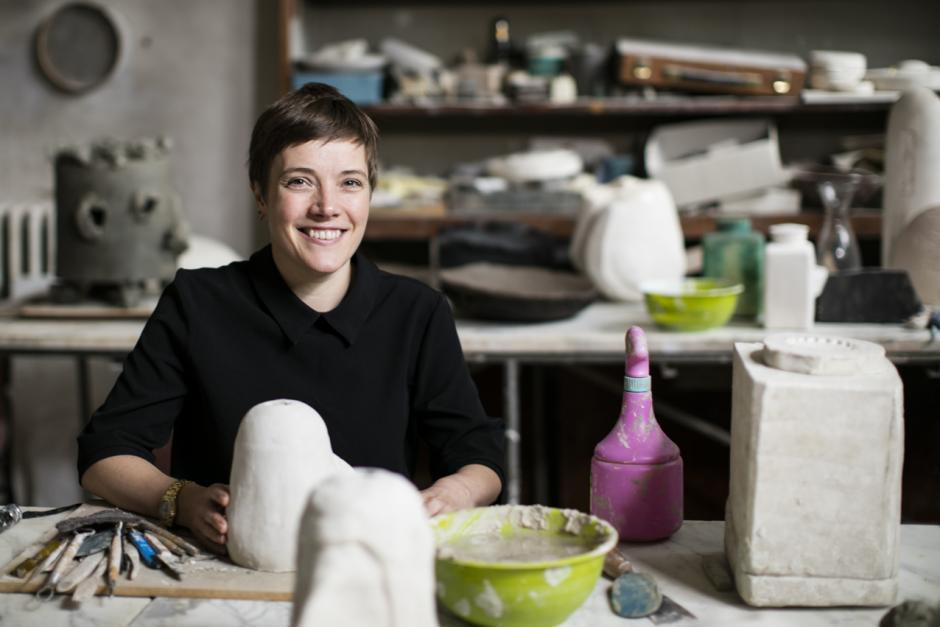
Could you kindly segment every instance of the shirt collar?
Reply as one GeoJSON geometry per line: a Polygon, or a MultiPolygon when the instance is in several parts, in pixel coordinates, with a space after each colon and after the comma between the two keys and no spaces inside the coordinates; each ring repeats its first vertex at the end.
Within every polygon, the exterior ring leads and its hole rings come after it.
{"type": "Polygon", "coordinates": [[[321,314],[310,308],[296,296],[286,283],[275,265],[270,244],[251,256],[249,264],[251,279],[259,295],[288,339],[294,344],[321,318],[349,344],[354,343],[374,304],[379,274],[378,268],[357,251],[352,258],[353,274],[350,286],[339,305],[332,311],[321,314]]]}

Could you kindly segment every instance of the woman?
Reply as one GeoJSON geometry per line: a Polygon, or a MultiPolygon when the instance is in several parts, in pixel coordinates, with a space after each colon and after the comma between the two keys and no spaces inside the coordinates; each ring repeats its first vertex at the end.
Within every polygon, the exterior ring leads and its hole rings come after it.
{"type": "Polygon", "coordinates": [[[369,118],[331,86],[310,84],[272,104],[259,118],[251,136],[249,176],[261,219],[267,222],[271,243],[247,260],[216,269],[181,271],[166,289],[109,396],[79,437],[79,473],[83,487],[113,504],[186,527],[210,550],[224,552],[227,530],[225,512],[234,440],[241,417],[255,404],[278,397],[305,401],[324,417],[335,453],[354,466],[383,467],[409,476],[414,469],[416,437],[427,440],[434,483],[422,493],[429,515],[495,501],[502,484],[503,431],[499,421],[486,417],[463,359],[450,310],[443,296],[419,282],[381,272],[357,250],[365,231],[377,165],[377,130],[369,118]],[[172,478],[155,467],[152,451],[166,443],[172,434],[172,478]]]}

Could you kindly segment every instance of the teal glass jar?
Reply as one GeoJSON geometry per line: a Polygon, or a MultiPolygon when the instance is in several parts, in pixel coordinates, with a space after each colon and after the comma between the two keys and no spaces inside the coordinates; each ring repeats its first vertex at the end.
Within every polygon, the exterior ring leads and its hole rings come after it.
{"type": "Polygon", "coordinates": [[[738,300],[734,315],[740,318],[754,319],[760,315],[763,296],[764,252],[764,238],[762,234],[751,230],[751,221],[747,218],[718,218],[717,231],[704,235],[703,240],[703,275],[708,278],[727,279],[741,283],[745,288],[738,300]]]}

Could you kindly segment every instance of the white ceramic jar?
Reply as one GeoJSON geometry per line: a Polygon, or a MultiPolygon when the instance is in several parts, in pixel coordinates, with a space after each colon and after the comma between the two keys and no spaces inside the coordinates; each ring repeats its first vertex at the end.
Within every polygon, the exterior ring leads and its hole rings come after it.
{"type": "Polygon", "coordinates": [[[753,606],[818,606],[889,605],[895,602],[899,561],[901,474],[903,454],[903,399],[901,378],[878,344],[849,339],[777,334],[760,343],[735,343],[733,368],[730,485],[725,524],[725,549],[739,595],[753,606]]]}
{"type": "Polygon", "coordinates": [[[815,300],[824,285],[827,272],[816,264],[815,250],[808,238],[808,227],[801,224],[785,223],[773,225],[769,228],[771,240],[765,247],[763,321],[765,327],[769,329],[787,329],[804,330],[812,327],[815,315],[815,300]]]}

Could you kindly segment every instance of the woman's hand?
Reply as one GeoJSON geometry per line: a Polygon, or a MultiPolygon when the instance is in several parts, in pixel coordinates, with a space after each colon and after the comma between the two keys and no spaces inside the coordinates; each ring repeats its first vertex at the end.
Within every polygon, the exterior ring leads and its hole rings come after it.
{"type": "Polygon", "coordinates": [[[177,524],[188,528],[204,547],[217,554],[226,554],[226,546],[228,527],[225,510],[231,500],[228,485],[216,484],[205,487],[195,484],[188,484],[183,487],[178,496],[177,524]]]}
{"type": "Polygon", "coordinates": [[[501,490],[501,483],[497,474],[488,467],[478,464],[471,464],[461,468],[457,473],[443,477],[421,493],[427,513],[430,516],[488,504],[494,501],[501,490]]]}

